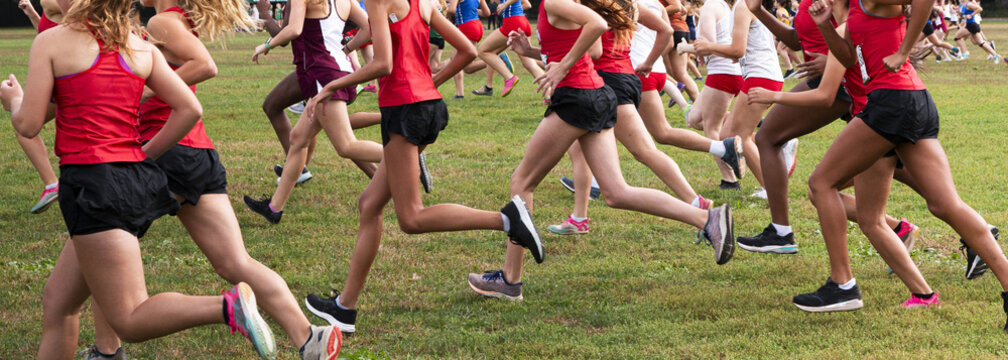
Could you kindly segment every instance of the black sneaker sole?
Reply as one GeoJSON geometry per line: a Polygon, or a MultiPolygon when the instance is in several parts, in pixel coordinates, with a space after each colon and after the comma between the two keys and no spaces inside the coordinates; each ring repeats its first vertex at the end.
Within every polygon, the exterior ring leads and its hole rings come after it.
{"type": "Polygon", "coordinates": [[[351,334],[355,332],[355,324],[346,324],[342,323],[337,320],[331,315],[323,311],[319,310],[315,308],[305,299],[304,303],[306,307],[311,313],[320,318],[328,322],[330,325],[338,327],[342,333],[351,334]]]}

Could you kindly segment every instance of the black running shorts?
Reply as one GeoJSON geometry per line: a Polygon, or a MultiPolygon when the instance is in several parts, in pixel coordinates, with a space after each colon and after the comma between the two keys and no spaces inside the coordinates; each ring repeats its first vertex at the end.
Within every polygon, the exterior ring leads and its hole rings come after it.
{"type": "Polygon", "coordinates": [[[166,173],[169,191],[183,198],[183,203],[197,204],[200,197],[204,194],[227,194],[226,170],[220,162],[218,153],[213,149],[202,149],[179,145],[175,145],[164,154],[156,160],[156,164],[166,173]]]}
{"type": "Polygon", "coordinates": [[[114,229],[121,229],[141,238],[154,220],[166,214],[173,213],[179,209],[178,201],[169,194],[166,176],[154,162],[148,159],[141,162],[122,162],[85,165],[64,165],[60,167],[59,203],[64,220],[71,236],[91,234],[114,229]]]}
{"type": "Polygon", "coordinates": [[[935,30],[934,26],[930,23],[926,23],[923,29],[923,33],[925,36],[929,36],[933,34],[935,30]]]}
{"type": "Polygon", "coordinates": [[[387,145],[390,140],[390,132],[403,136],[411,143],[417,146],[431,144],[435,142],[440,132],[446,128],[449,118],[446,105],[442,99],[436,99],[395,106],[380,107],[381,119],[381,132],[383,145],[387,145]]]}
{"type": "Polygon", "coordinates": [[[634,74],[616,73],[601,71],[596,71],[600,76],[606,85],[612,88],[617,100],[617,105],[633,104],[635,108],[638,108],[641,100],[641,89],[642,85],[639,77],[634,74]]]}
{"type": "Polygon", "coordinates": [[[980,26],[978,23],[972,22],[974,23],[966,23],[965,27],[970,33],[971,34],[976,34],[980,32],[981,30],[980,26]]]}
{"type": "Polygon", "coordinates": [[[613,127],[616,122],[617,98],[613,90],[607,84],[597,89],[578,89],[565,86],[555,89],[545,113],[544,117],[554,112],[565,122],[575,127],[586,130],[596,132],[613,127]]]}
{"type": "Polygon", "coordinates": [[[927,90],[905,90],[877,89],[868,94],[868,98],[866,106],[858,116],[871,128],[890,142],[897,145],[904,142],[916,143],[919,139],[932,139],[937,138],[939,130],[939,116],[934,101],[927,90]]]}

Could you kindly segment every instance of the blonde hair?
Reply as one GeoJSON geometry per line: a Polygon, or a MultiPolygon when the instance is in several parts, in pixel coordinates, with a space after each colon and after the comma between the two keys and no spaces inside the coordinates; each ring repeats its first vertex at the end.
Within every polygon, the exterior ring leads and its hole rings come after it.
{"type": "Polygon", "coordinates": [[[132,49],[127,44],[131,33],[142,34],[142,30],[131,20],[134,12],[133,4],[134,0],[75,0],[64,16],[64,25],[80,27],[91,31],[104,45],[100,50],[104,52],[112,51],[118,48],[127,57],[132,55],[132,49]]]}
{"type": "Polygon", "coordinates": [[[178,0],[179,6],[185,10],[195,25],[194,31],[205,36],[212,41],[225,34],[235,30],[244,31],[251,31],[255,29],[258,21],[251,18],[249,14],[249,3],[244,0],[178,0]]]}

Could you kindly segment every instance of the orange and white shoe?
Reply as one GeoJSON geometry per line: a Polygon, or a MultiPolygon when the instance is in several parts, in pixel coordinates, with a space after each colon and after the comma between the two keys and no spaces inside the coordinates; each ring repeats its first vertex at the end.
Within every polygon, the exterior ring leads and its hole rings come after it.
{"type": "Polygon", "coordinates": [[[301,348],[299,352],[301,360],[336,360],[341,349],[343,339],[338,327],[334,325],[322,326],[312,325],[310,337],[301,348]]]}

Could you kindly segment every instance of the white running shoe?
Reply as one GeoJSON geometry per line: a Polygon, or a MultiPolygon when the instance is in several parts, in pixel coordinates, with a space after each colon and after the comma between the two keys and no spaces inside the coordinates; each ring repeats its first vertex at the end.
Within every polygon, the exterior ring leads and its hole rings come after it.
{"type": "Polygon", "coordinates": [[[798,139],[796,138],[787,142],[783,147],[783,151],[785,159],[785,165],[787,170],[788,178],[792,175],[796,166],[797,159],[797,155],[798,139]]]}
{"type": "Polygon", "coordinates": [[[301,114],[304,112],[306,105],[306,101],[302,101],[300,102],[295,104],[288,107],[287,109],[292,112],[296,114],[301,114]]]}
{"type": "Polygon", "coordinates": [[[750,195],[750,197],[761,198],[759,199],[767,200],[768,196],[765,188],[760,187],[757,191],[750,195]]]}

